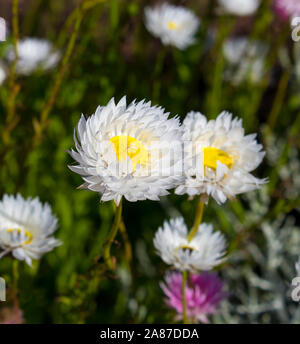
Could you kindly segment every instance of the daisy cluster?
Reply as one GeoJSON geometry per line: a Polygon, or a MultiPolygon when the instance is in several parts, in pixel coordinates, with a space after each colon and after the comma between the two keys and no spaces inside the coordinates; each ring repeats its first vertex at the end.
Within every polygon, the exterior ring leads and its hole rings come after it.
{"type": "MultiPolygon", "coordinates": [[[[159,200],[161,196],[167,195],[170,189],[175,189],[175,193],[180,195],[199,196],[201,201],[207,203],[210,197],[214,198],[218,204],[223,204],[228,198],[233,199],[239,194],[260,188],[268,180],[255,178],[251,173],[263,161],[264,153],[254,134],[246,135],[240,119],[232,117],[231,113],[223,112],[214,120],[209,120],[199,112],[189,112],[181,125],[177,116],[170,118],[164,109],[145,101],[134,101],[128,105],[124,96],[117,104],[112,98],[107,105],[98,107],[95,113],[86,119],[82,114],[74,134],[75,146],[69,153],[77,163],[68,167],[81,176],[84,182],[80,187],[100,193],[101,201],[113,200],[118,205],[123,197],[129,201],[149,200],[159,200]]],[[[204,223],[198,225],[193,236],[189,238],[189,231],[183,218],[179,217],[165,222],[155,235],[154,244],[157,252],[165,263],[182,272],[190,272],[197,275],[201,271],[209,271],[224,262],[226,253],[226,241],[221,231],[214,231],[212,224],[204,223]]],[[[194,319],[205,319],[216,307],[203,308],[194,302],[195,307],[189,310],[194,319]],[[211,309],[207,313],[202,309],[211,309]]],[[[187,290],[189,295],[198,295],[202,290],[192,277],[187,290]]],[[[171,286],[162,288],[173,301],[173,295],[177,293],[173,279],[169,277],[171,286]]],[[[205,276],[218,292],[220,283],[218,279],[205,276]]],[[[177,310],[177,301],[166,302],[177,310]]]]}
{"type": "Polygon", "coordinates": [[[178,117],[168,118],[169,114],[162,108],[145,101],[133,102],[127,106],[125,96],[117,104],[112,98],[106,106],[99,106],[94,114],[87,119],[82,115],[74,134],[75,146],[69,153],[78,164],[69,166],[71,170],[81,175],[84,182],[80,187],[99,192],[102,201],[114,200],[117,205],[123,197],[130,201],[135,201],[149,199],[158,201],[160,196],[167,195],[169,189],[175,188],[175,194],[194,196],[199,195],[206,201],[210,195],[220,204],[224,203],[227,198],[232,199],[238,194],[259,188],[267,180],[254,177],[251,173],[262,161],[265,154],[262,150],[262,145],[257,143],[255,134],[245,135],[241,119],[233,118],[230,113],[223,112],[214,120],[209,120],[199,112],[189,112],[181,126],[178,117]]]}

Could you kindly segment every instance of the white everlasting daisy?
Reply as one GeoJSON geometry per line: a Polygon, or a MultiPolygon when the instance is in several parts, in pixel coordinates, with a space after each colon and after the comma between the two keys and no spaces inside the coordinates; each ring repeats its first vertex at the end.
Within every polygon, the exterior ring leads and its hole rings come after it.
{"type": "Polygon", "coordinates": [[[62,243],[52,236],[57,226],[57,218],[53,215],[50,206],[46,203],[42,205],[38,198],[30,199],[32,198],[24,199],[21,195],[13,196],[5,195],[0,202],[0,246],[2,250],[0,257],[2,257],[6,254],[11,253],[16,258],[20,260],[25,260],[27,264],[31,265],[33,259],[39,259],[45,253],[50,251],[62,243]]]}
{"type": "Polygon", "coordinates": [[[160,38],[164,45],[172,45],[180,49],[184,49],[194,42],[194,36],[198,28],[200,21],[192,11],[184,7],[171,5],[166,3],[153,8],[147,7],[145,9],[145,20],[147,29],[156,37],[160,38]]]}
{"type": "Polygon", "coordinates": [[[6,41],[6,22],[4,18],[0,17],[0,41],[6,41]]]}
{"type": "Polygon", "coordinates": [[[236,118],[232,119],[232,114],[223,111],[215,120],[209,120],[199,112],[190,112],[184,121],[184,133],[183,137],[185,148],[185,160],[184,167],[186,178],[184,184],[179,186],[175,192],[178,194],[187,194],[191,196],[202,194],[203,200],[207,200],[210,195],[220,204],[225,202],[227,198],[234,198],[235,195],[256,189],[266,182],[253,176],[250,172],[254,170],[262,161],[265,154],[262,150],[262,145],[257,143],[255,134],[245,136],[242,121],[236,118]]]}
{"type": "Polygon", "coordinates": [[[245,37],[240,37],[236,38],[231,38],[226,40],[223,45],[223,52],[224,56],[228,63],[228,65],[225,70],[225,79],[229,80],[232,84],[238,85],[246,79],[255,84],[259,83],[262,79],[264,75],[266,56],[267,58],[268,49],[267,45],[260,41],[255,41],[251,42],[245,37]]]}
{"type": "MultiPolygon", "coordinates": [[[[41,39],[29,37],[19,41],[17,46],[18,52],[18,59],[16,67],[16,72],[20,74],[27,75],[31,74],[34,71],[39,68],[45,70],[51,69],[55,67],[60,59],[61,55],[59,51],[58,51],[53,47],[52,43],[44,39],[41,39]]],[[[13,61],[15,56],[13,48],[8,51],[7,58],[11,61],[13,61]]]]}
{"type": "Polygon", "coordinates": [[[260,4],[260,0],[218,0],[219,4],[221,5],[223,10],[227,13],[239,16],[245,16],[254,14],[258,8],[260,4]]]}
{"type": "Polygon", "coordinates": [[[213,232],[213,226],[209,224],[204,223],[199,226],[198,231],[191,241],[187,240],[188,231],[183,219],[181,217],[164,222],[163,227],[159,228],[155,235],[154,241],[154,245],[160,256],[164,262],[171,265],[181,271],[190,270],[188,271],[210,270],[224,261],[226,242],[223,236],[220,232],[213,232]]]}
{"type": "Polygon", "coordinates": [[[178,118],[168,119],[168,115],[161,107],[151,106],[151,102],[139,101],[126,106],[126,97],[123,97],[117,105],[113,99],[105,106],[99,106],[94,114],[87,119],[82,115],[77,127],[77,133],[74,137],[77,152],[72,150],[69,154],[78,162],[78,166],[69,166],[71,170],[81,175],[85,182],[81,187],[89,189],[100,193],[102,201],[114,200],[118,205],[123,195],[128,201],[146,200],[144,199],[158,200],[159,196],[168,195],[167,189],[173,188],[182,182],[182,132],[178,118]]]}

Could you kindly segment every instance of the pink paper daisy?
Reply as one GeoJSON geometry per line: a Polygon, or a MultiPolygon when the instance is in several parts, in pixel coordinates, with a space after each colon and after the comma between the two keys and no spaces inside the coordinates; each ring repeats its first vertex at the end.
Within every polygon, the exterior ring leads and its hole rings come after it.
{"type": "MultiPolygon", "coordinates": [[[[209,323],[207,316],[216,313],[217,309],[221,302],[227,295],[223,290],[224,283],[221,281],[216,273],[206,272],[200,274],[190,274],[185,290],[186,303],[187,317],[193,322],[200,322],[209,323]]],[[[161,283],[161,287],[167,297],[166,300],[166,304],[177,311],[177,315],[176,319],[182,319],[182,273],[171,272],[166,274],[165,281],[167,283],[161,283]]]]}
{"type": "Polygon", "coordinates": [[[287,20],[291,19],[296,16],[300,16],[300,0],[274,0],[274,7],[275,11],[282,20],[287,20]]]}

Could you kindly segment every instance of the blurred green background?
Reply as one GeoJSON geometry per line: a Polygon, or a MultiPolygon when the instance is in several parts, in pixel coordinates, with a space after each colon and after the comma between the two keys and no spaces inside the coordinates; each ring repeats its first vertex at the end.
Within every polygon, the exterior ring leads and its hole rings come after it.
{"type": "MultiPolygon", "coordinates": [[[[37,196],[50,203],[59,220],[59,228],[56,235],[65,243],[46,255],[31,268],[20,262],[19,299],[27,323],[148,323],[173,321],[174,314],[163,305],[163,294],[159,286],[167,267],[155,254],[152,241],[155,232],[165,219],[182,214],[190,226],[193,221],[195,203],[182,196],[171,195],[157,202],[124,203],[124,219],[134,255],[130,267],[124,258],[124,240],[119,232],[113,252],[118,262],[115,274],[105,272],[98,258],[113,219],[114,207],[111,203],[99,203],[99,194],[76,189],[81,183],[81,178],[66,167],[72,162],[66,151],[72,147],[74,128],[82,113],[87,116],[93,113],[99,104],[105,105],[113,95],[118,100],[126,94],[128,101],[146,99],[162,106],[174,116],[178,114],[183,119],[189,110],[200,111],[213,119],[224,109],[242,118],[247,133],[255,132],[267,151],[267,157],[256,173],[260,177],[268,177],[270,181],[263,190],[242,196],[235,202],[228,202],[221,207],[211,200],[205,211],[204,220],[212,223],[224,233],[229,243],[229,261],[218,269],[231,295],[213,322],[300,322],[297,306],[288,296],[290,279],[295,276],[294,263],[300,253],[299,220],[300,195],[299,135],[300,125],[300,79],[296,73],[300,43],[292,42],[290,25],[278,20],[272,10],[272,1],[264,1],[255,16],[241,18],[217,13],[217,1],[170,1],[174,4],[186,6],[193,10],[201,20],[195,44],[183,51],[164,46],[144,28],[144,7],[160,1],[103,0],[99,1],[19,0],[19,37],[34,37],[47,38],[65,54],[74,38],[74,46],[65,67],[60,86],[38,141],[34,141],[38,135],[41,114],[50,96],[61,65],[51,72],[38,71],[27,77],[16,76],[17,91],[14,100],[14,122],[10,121],[9,114],[12,90],[8,81],[0,86],[0,194],[20,192],[24,197],[37,196]],[[241,35],[263,41],[269,47],[261,80],[255,84],[247,77],[236,86],[223,76],[228,64],[223,55],[222,46],[227,37],[241,35]],[[273,248],[280,234],[288,238],[281,241],[280,262],[275,262],[271,253],[264,259],[257,258],[273,248]],[[279,294],[255,284],[259,279],[283,284],[279,294]],[[80,15],[81,20],[76,37],[73,31],[80,15]],[[256,305],[272,305],[257,309],[256,305]],[[274,302],[275,298],[283,302],[279,305],[274,302]],[[164,60],[160,59],[163,50],[164,60]]],[[[10,32],[7,42],[0,43],[0,59],[4,61],[7,49],[12,43],[12,1],[0,0],[0,16],[6,18],[10,32]]],[[[12,277],[12,258],[4,257],[0,262],[0,275],[6,279],[10,288],[12,277]]]]}

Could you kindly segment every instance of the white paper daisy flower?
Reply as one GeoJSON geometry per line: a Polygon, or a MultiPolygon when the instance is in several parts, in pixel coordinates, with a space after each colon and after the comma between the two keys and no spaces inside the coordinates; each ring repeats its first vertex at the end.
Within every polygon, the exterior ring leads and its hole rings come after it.
{"type": "Polygon", "coordinates": [[[155,235],[154,241],[154,245],[158,253],[164,262],[171,265],[182,272],[186,270],[191,271],[210,270],[224,261],[226,242],[221,232],[213,232],[213,226],[210,224],[202,223],[199,227],[197,233],[191,241],[187,240],[188,231],[183,218],[180,217],[175,219],[171,219],[170,222],[165,221],[163,227],[159,228],[155,235]]]}
{"type": "Polygon", "coordinates": [[[85,182],[81,187],[101,193],[101,201],[114,200],[117,205],[123,195],[129,201],[135,201],[148,199],[153,200],[159,200],[159,196],[168,195],[167,190],[175,187],[183,181],[182,170],[182,132],[178,118],[168,119],[168,114],[161,107],[153,106],[148,101],[132,102],[128,107],[124,96],[117,105],[113,99],[105,106],[98,107],[95,113],[87,119],[82,115],[77,127],[77,133],[74,137],[77,152],[73,150],[69,154],[78,162],[78,166],[69,166],[71,170],[81,175],[85,182]]]}
{"type": "Polygon", "coordinates": [[[184,49],[193,43],[195,40],[194,36],[198,28],[200,21],[192,11],[184,7],[171,5],[166,3],[153,8],[147,7],[145,9],[145,23],[148,30],[150,32],[156,37],[160,38],[164,45],[172,45],[180,49],[184,49]]]}
{"type": "Polygon", "coordinates": [[[207,200],[210,195],[220,204],[225,202],[227,198],[233,198],[238,194],[257,189],[268,181],[264,179],[259,179],[253,176],[250,172],[257,168],[262,161],[265,154],[262,150],[262,145],[257,143],[255,134],[245,136],[242,121],[236,118],[232,119],[232,115],[227,112],[223,112],[218,116],[216,120],[209,120],[199,112],[190,112],[184,121],[184,135],[183,135],[185,155],[185,160],[184,167],[186,179],[184,184],[177,187],[174,193],[181,194],[187,194],[191,196],[202,195],[203,200],[207,200]]]}
{"type": "Polygon", "coordinates": [[[264,75],[265,67],[265,61],[267,56],[268,50],[268,46],[260,41],[256,41],[250,42],[248,38],[244,37],[239,37],[237,38],[231,38],[226,40],[223,45],[223,52],[224,56],[228,63],[224,73],[225,79],[229,80],[232,84],[238,85],[246,79],[255,84],[259,83],[262,79],[264,75]]]}
{"type": "Polygon", "coordinates": [[[57,227],[57,218],[53,215],[50,207],[47,203],[42,204],[37,197],[33,199],[29,198],[25,199],[19,194],[15,197],[10,195],[5,195],[0,202],[0,246],[2,250],[0,257],[10,253],[16,258],[20,260],[25,260],[27,264],[31,265],[33,259],[39,259],[45,253],[50,251],[62,243],[52,236],[57,227]]]}
{"type": "MultiPolygon", "coordinates": [[[[39,68],[44,70],[48,70],[54,68],[60,60],[61,56],[60,52],[53,47],[52,43],[44,39],[41,39],[29,37],[19,41],[17,46],[18,52],[18,59],[16,67],[16,73],[24,75],[28,75],[35,71],[35,70],[39,68]]],[[[13,48],[11,48],[8,52],[7,56],[8,60],[12,62],[14,60],[15,56],[13,48]]]]}
{"type": "Polygon", "coordinates": [[[254,14],[257,10],[260,5],[260,1],[258,0],[218,0],[219,4],[221,5],[223,10],[227,13],[239,16],[245,16],[254,14]]]}
{"type": "Polygon", "coordinates": [[[7,36],[6,27],[6,22],[4,18],[0,17],[0,41],[6,41],[6,34],[7,36]]]}

